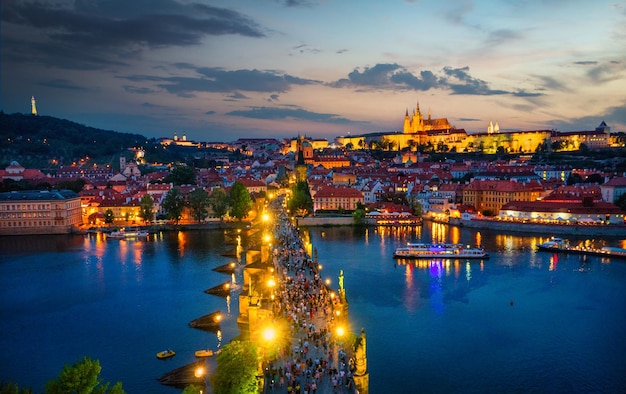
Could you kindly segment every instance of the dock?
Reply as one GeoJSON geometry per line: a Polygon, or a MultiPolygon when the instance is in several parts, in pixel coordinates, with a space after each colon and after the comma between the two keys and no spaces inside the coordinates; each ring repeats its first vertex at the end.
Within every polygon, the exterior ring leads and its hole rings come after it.
{"type": "Polygon", "coordinates": [[[171,386],[178,388],[184,388],[190,385],[197,385],[203,387],[205,386],[204,373],[198,373],[199,369],[205,370],[205,362],[202,360],[175,369],[166,373],[157,379],[161,384],[171,386]]]}
{"type": "Polygon", "coordinates": [[[208,314],[196,319],[195,319],[188,323],[190,327],[198,329],[205,331],[216,332],[220,330],[220,325],[222,317],[220,311],[215,311],[215,312],[208,314]]]}
{"type": "Polygon", "coordinates": [[[231,288],[231,284],[230,280],[226,281],[221,284],[208,289],[204,291],[205,293],[222,297],[226,297],[230,295],[231,288]]]}

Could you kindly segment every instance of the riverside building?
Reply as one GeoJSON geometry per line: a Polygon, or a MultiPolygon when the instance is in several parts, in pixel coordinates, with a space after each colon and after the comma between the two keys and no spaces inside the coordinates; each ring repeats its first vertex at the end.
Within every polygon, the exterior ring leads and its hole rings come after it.
{"type": "Polygon", "coordinates": [[[68,190],[52,191],[29,190],[0,193],[0,235],[58,234],[69,233],[78,229],[82,222],[81,199],[75,192],[68,190]]]}

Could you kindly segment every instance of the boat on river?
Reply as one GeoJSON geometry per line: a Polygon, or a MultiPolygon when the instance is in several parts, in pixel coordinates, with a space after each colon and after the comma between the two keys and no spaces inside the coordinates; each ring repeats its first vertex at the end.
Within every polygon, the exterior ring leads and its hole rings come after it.
{"type": "Polygon", "coordinates": [[[571,246],[569,241],[557,237],[553,237],[547,241],[537,245],[537,250],[542,251],[586,255],[626,259],[626,249],[616,247],[604,246],[600,248],[587,247],[583,246],[571,246]]]}
{"type": "Polygon", "coordinates": [[[548,241],[538,244],[537,247],[538,250],[549,251],[561,251],[570,248],[569,242],[568,241],[558,237],[551,237],[548,241]]]}
{"type": "Polygon", "coordinates": [[[159,359],[166,359],[175,356],[176,353],[172,350],[170,349],[168,349],[157,353],[156,356],[159,359]]]}
{"type": "Polygon", "coordinates": [[[444,244],[408,243],[406,246],[397,248],[392,256],[395,258],[432,259],[436,258],[479,259],[486,259],[490,258],[483,248],[471,247],[469,245],[455,244],[444,244]]]}
{"type": "Polygon", "coordinates": [[[201,358],[212,357],[214,353],[211,349],[203,349],[195,351],[195,356],[199,358],[201,358]]]}
{"type": "Polygon", "coordinates": [[[112,232],[106,236],[109,238],[120,239],[146,238],[150,235],[147,231],[136,229],[131,229],[121,228],[120,230],[112,232]]]}

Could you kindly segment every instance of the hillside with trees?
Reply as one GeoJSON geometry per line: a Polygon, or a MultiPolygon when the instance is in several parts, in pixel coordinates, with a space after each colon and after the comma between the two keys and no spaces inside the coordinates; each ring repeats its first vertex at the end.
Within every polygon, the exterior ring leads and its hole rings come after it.
{"type": "Polygon", "coordinates": [[[138,134],[125,133],[91,127],[68,120],[47,116],[35,116],[28,114],[6,114],[0,110],[0,168],[5,168],[13,161],[17,161],[26,168],[48,169],[54,174],[54,167],[76,164],[118,164],[120,155],[126,155],[128,159],[133,156],[129,149],[140,148],[145,152],[145,162],[150,163],[184,163],[193,167],[209,168],[220,164],[212,158],[216,156],[222,157],[226,156],[233,160],[242,157],[241,153],[211,148],[200,148],[172,145],[162,146],[159,140],[138,134]]]}
{"type": "Polygon", "coordinates": [[[48,116],[36,116],[21,114],[5,114],[0,111],[0,131],[3,136],[0,140],[0,164],[9,163],[13,160],[17,160],[23,165],[42,168],[54,160],[60,164],[68,165],[86,158],[97,163],[103,163],[111,161],[111,157],[115,156],[131,147],[145,147],[149,145],[149,140],[142,135],[122,133],[90,127],[67,120],[48,116]]]}

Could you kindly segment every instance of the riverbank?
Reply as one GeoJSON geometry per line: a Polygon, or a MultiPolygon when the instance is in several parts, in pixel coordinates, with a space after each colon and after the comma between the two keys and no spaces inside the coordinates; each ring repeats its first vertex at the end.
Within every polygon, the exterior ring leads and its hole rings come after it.
{"type": "Polygon", "coordinates": [[[587,236],[618,237],[623,237],[626,232],[626,225],[566,224],[557,224],[525,223],[486,219],[473,219],[471,220],[464,220],[452,221],[448,224],[464,227],[479,229],[485,229],[508,232],[521,233],[532,233],[546,235],[587,236]]]}

